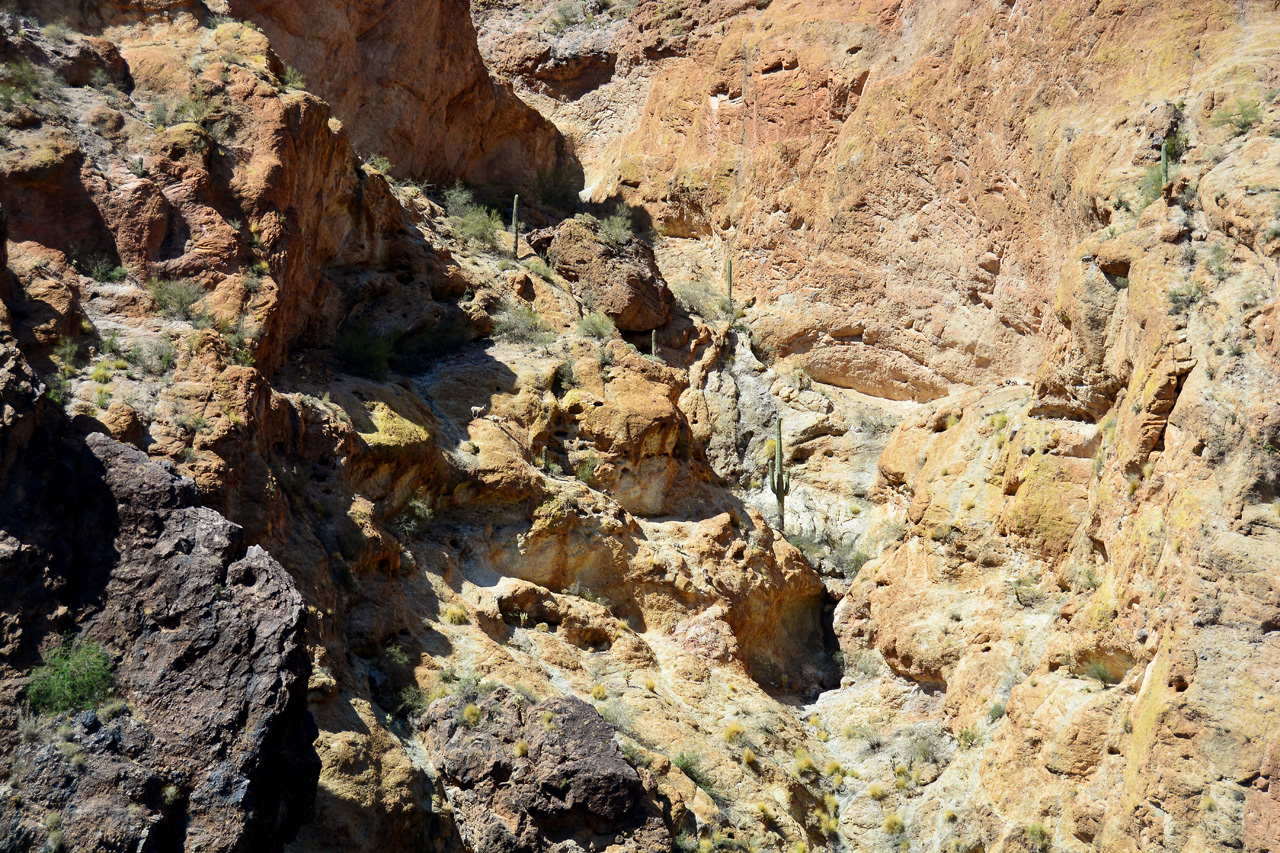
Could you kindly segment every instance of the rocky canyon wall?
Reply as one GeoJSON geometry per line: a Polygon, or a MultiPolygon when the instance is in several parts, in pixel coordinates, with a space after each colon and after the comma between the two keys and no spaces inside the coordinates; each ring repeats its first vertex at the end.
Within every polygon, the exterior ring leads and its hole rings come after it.
{"type": "Polygon", "coordinates": [[[394,4],[330,2],[287,4],[249,0],[219,0],[206,4],[184,0],[150,0],[144,3],[86,3],[52,0],[16,4],[43,21],[63,22],[81,30],[100,32],[106,27],[214,16],[250,21],[270,38],[275,51],[349,127],[348,139],[363,158],[386,157],[395,175],[443,185],[457,181],[526,187],[534,184],[540,171],[574,170],[574,158],[553,125],[515,96],[510,87],[491,78],[478,53],[465,0],[409,1],[394,4]]]}
{"type": "Polygon", "coordinates": [[[0,314],[0,849],[667,851],[671,850],[1268,851],[1280,842],[1276,791],[1280,520],[1277,293],[1280,234],[1280,16],[1274,3],[1039,2],[487,3],[474,14],[457,2],[295,6],[233,2],[211,10],[180,3],[41,6],[38,19],[0,13],[0,203],[8,217],[0,314]],[[102,645],[114,693],[62,713],[31,705],[33,679],[67,636],[102,645]],[[398,177],[469,178],[502,193],[543,169],[520,213],[541,225],[514,245],[474,203],[398,177]],[[542,195],[573,205],[545,170],[559,162],[558,134],[580,162],[591,212],[562,218],[542,195]],[[785,518],[770,484],[770,459],[791,475],[785,518]]]}

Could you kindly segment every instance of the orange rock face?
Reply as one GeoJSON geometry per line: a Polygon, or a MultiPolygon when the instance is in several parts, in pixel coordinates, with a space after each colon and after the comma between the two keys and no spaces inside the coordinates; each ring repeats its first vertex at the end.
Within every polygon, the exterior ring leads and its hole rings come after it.
{"type": "Polygon", "coordinates": [[[952,3],[795,2],[770,4],[642,2],[626,21],[558,31],[552,3],[536,15],[495,12],[480,28],[485,55],[573,138],[595,199],[618,197],[645,208],[670,236],[703,238],[718,272],[732,255],[738,293],[759,298],[750,325],[781,354],[802,353],[806,367],[823,382],[896,399],[931,399],[963,385],[1034,374],[1044,353],[1054,279],[1070,242],[1110,220],[1099,180],[1114,158],[1154,163],[1171,120],[1142,106],[1150,97],[1171,97],[1195,75],[1195,50],[1208,60],[1232,49],[1234,23],[1217,4],[1130,4],[1102,14],[1086,3],[952,3]],[[565,77],[574,68],[590,88],[580,92],[565,77]],[[553,61],[530,46],[550,42],[553,61]],[[1127,60],[1134,54],[1153,58],[1138,67],[1127,60]]]}
{"type": "Polygon", "coordinates": [[[491,79],[478,53],[466,0],[382,3],[317,2],[283,3],[260,0],[231,0],[226,5],[230,14],[259,23],[283,59],[305,75],[312,90],[328,101],[347,127],[353,144],[362,155],[383,155],[394,164],[394,173],[444,184],[456,179],[487,183],[530,184],[539,170],[550,171],[565,152],[554,126],[519,100],[508,86],[491,79]]]}

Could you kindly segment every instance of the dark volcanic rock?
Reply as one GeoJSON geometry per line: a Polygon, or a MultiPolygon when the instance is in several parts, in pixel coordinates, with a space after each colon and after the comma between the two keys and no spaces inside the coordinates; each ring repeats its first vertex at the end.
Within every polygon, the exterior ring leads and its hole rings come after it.
{"type": "Polygon", "coordinates": [[[310,813],[320,769],[304,697],[308,667],[302,643],[304,612],[300,596],[284,569],[261,548],[241,549],[240,528],[212,510],[194,505],[195,488],[134,448],[94,433],[81,444],[55,442],[43,428],[13,463],[0,493],[0,754],[16,795],[0,798],[0,851],[37,849],[50,834],[46,815],[60,813],[62,837],[76,849],[247,851],[278,851],[310,813]],[[82,712],[42,721],[38,733],[27,723],[20,738],[16,711],[25,677],[61,633],[73,631],[99,642],[113,659],[117,693],[127,704],[104,713],[82,712]]]}
{"type": "Polygon", "coordinates": [[[536,706],[504,687],[475,702],[472,720],[467,719],[468,698],[455,696],[435,702],[422,719],[423,738],[457,818],[466,849],[477,853],[595,849],[618,843],[633,851],[668,851],[673,843],[654,799],[656,787],[646,772],[638,771],[627,762],[613,739],[614,730],[592,706],[573,697],[551,699],[536,706]]]}

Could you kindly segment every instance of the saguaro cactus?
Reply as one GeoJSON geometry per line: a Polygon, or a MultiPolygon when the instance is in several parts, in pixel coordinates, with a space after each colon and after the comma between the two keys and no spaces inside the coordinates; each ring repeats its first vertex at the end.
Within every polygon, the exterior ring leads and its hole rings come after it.
{"type": "Polygon", "coordinates": [[[733,266],[731,257],[726,257],[726,277],[727,295],[730,313],[732,317],[733,311],[733,266]]]}
{"type": "Polygon", "coordinates": [[[518,213],[519,195],[516,194],[513,201],[511,223],[512,235],[513,242],[512,247],[512,257],[518,259],[519,222],[518,213]]]}
{"type": "Polygon", "coordinates": [[[768,469],[768,486],[778,500],[780,530],[785,531],[785,499],[791,488],[791,477],[790,472],[784,470],[781,418],[777,424],[777,436],[775,444],[774,456],[769,460],[768,469]]]}

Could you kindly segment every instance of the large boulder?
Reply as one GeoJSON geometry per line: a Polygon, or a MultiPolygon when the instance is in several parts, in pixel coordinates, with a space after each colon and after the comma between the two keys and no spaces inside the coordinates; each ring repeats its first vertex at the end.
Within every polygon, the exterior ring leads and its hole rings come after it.
{"type": "Polygon", "coordinates": [[[435,701],[420,722],[424,743],[435,765],[448,798],[464,827],[468,851],[543,851],[555,842],[571,837],[587,850],[669,851],[673,842],[653,799],[654,782],[629,764],[613,739],[614,730],[593,707],[575,697],[555,698],[536,705],[502,686],[486,697],[461,695],[435,701]]]}
{"type": "Polygon", "coordinates": [[[295,584],[279,563],[259,547],[243,548],[240,528],[213,510],[195,505],[195,484],[174,475],[136,449],[100,434],[56,444],[44,432],[36,434],[6,478],[0,500],[0,754],[8,756],[9,783],[23,794],[0,800],[0,835],[17,842],[0,850],[33,849],[42,840],[56,850],[56,832],[83,849],[180,849],[278,852],[311,813],[320,766],[312,742],[317,732],[304,703],[309,666],[303,645],[304,608],[295,584]],[[72,632],[97,644],[111,661],[115,694],[124,702],[17,725],[20,690],[39,656],[62,642],[57,635],[72,632]]]}
{"type": "Polygon", "coordinates": [[[642,332],[657,328],[667,322],[675,298],[659,270],[651,245],[633,238],[609,239],[597,221],[593,217],[581,216],[562,223],[551,232],[549,242],[544,235],[540,243],[546,245],[549,259],[555,270],[569,281],[575,295],[589,306],[611,317],[622,331],[642,332]]]}

